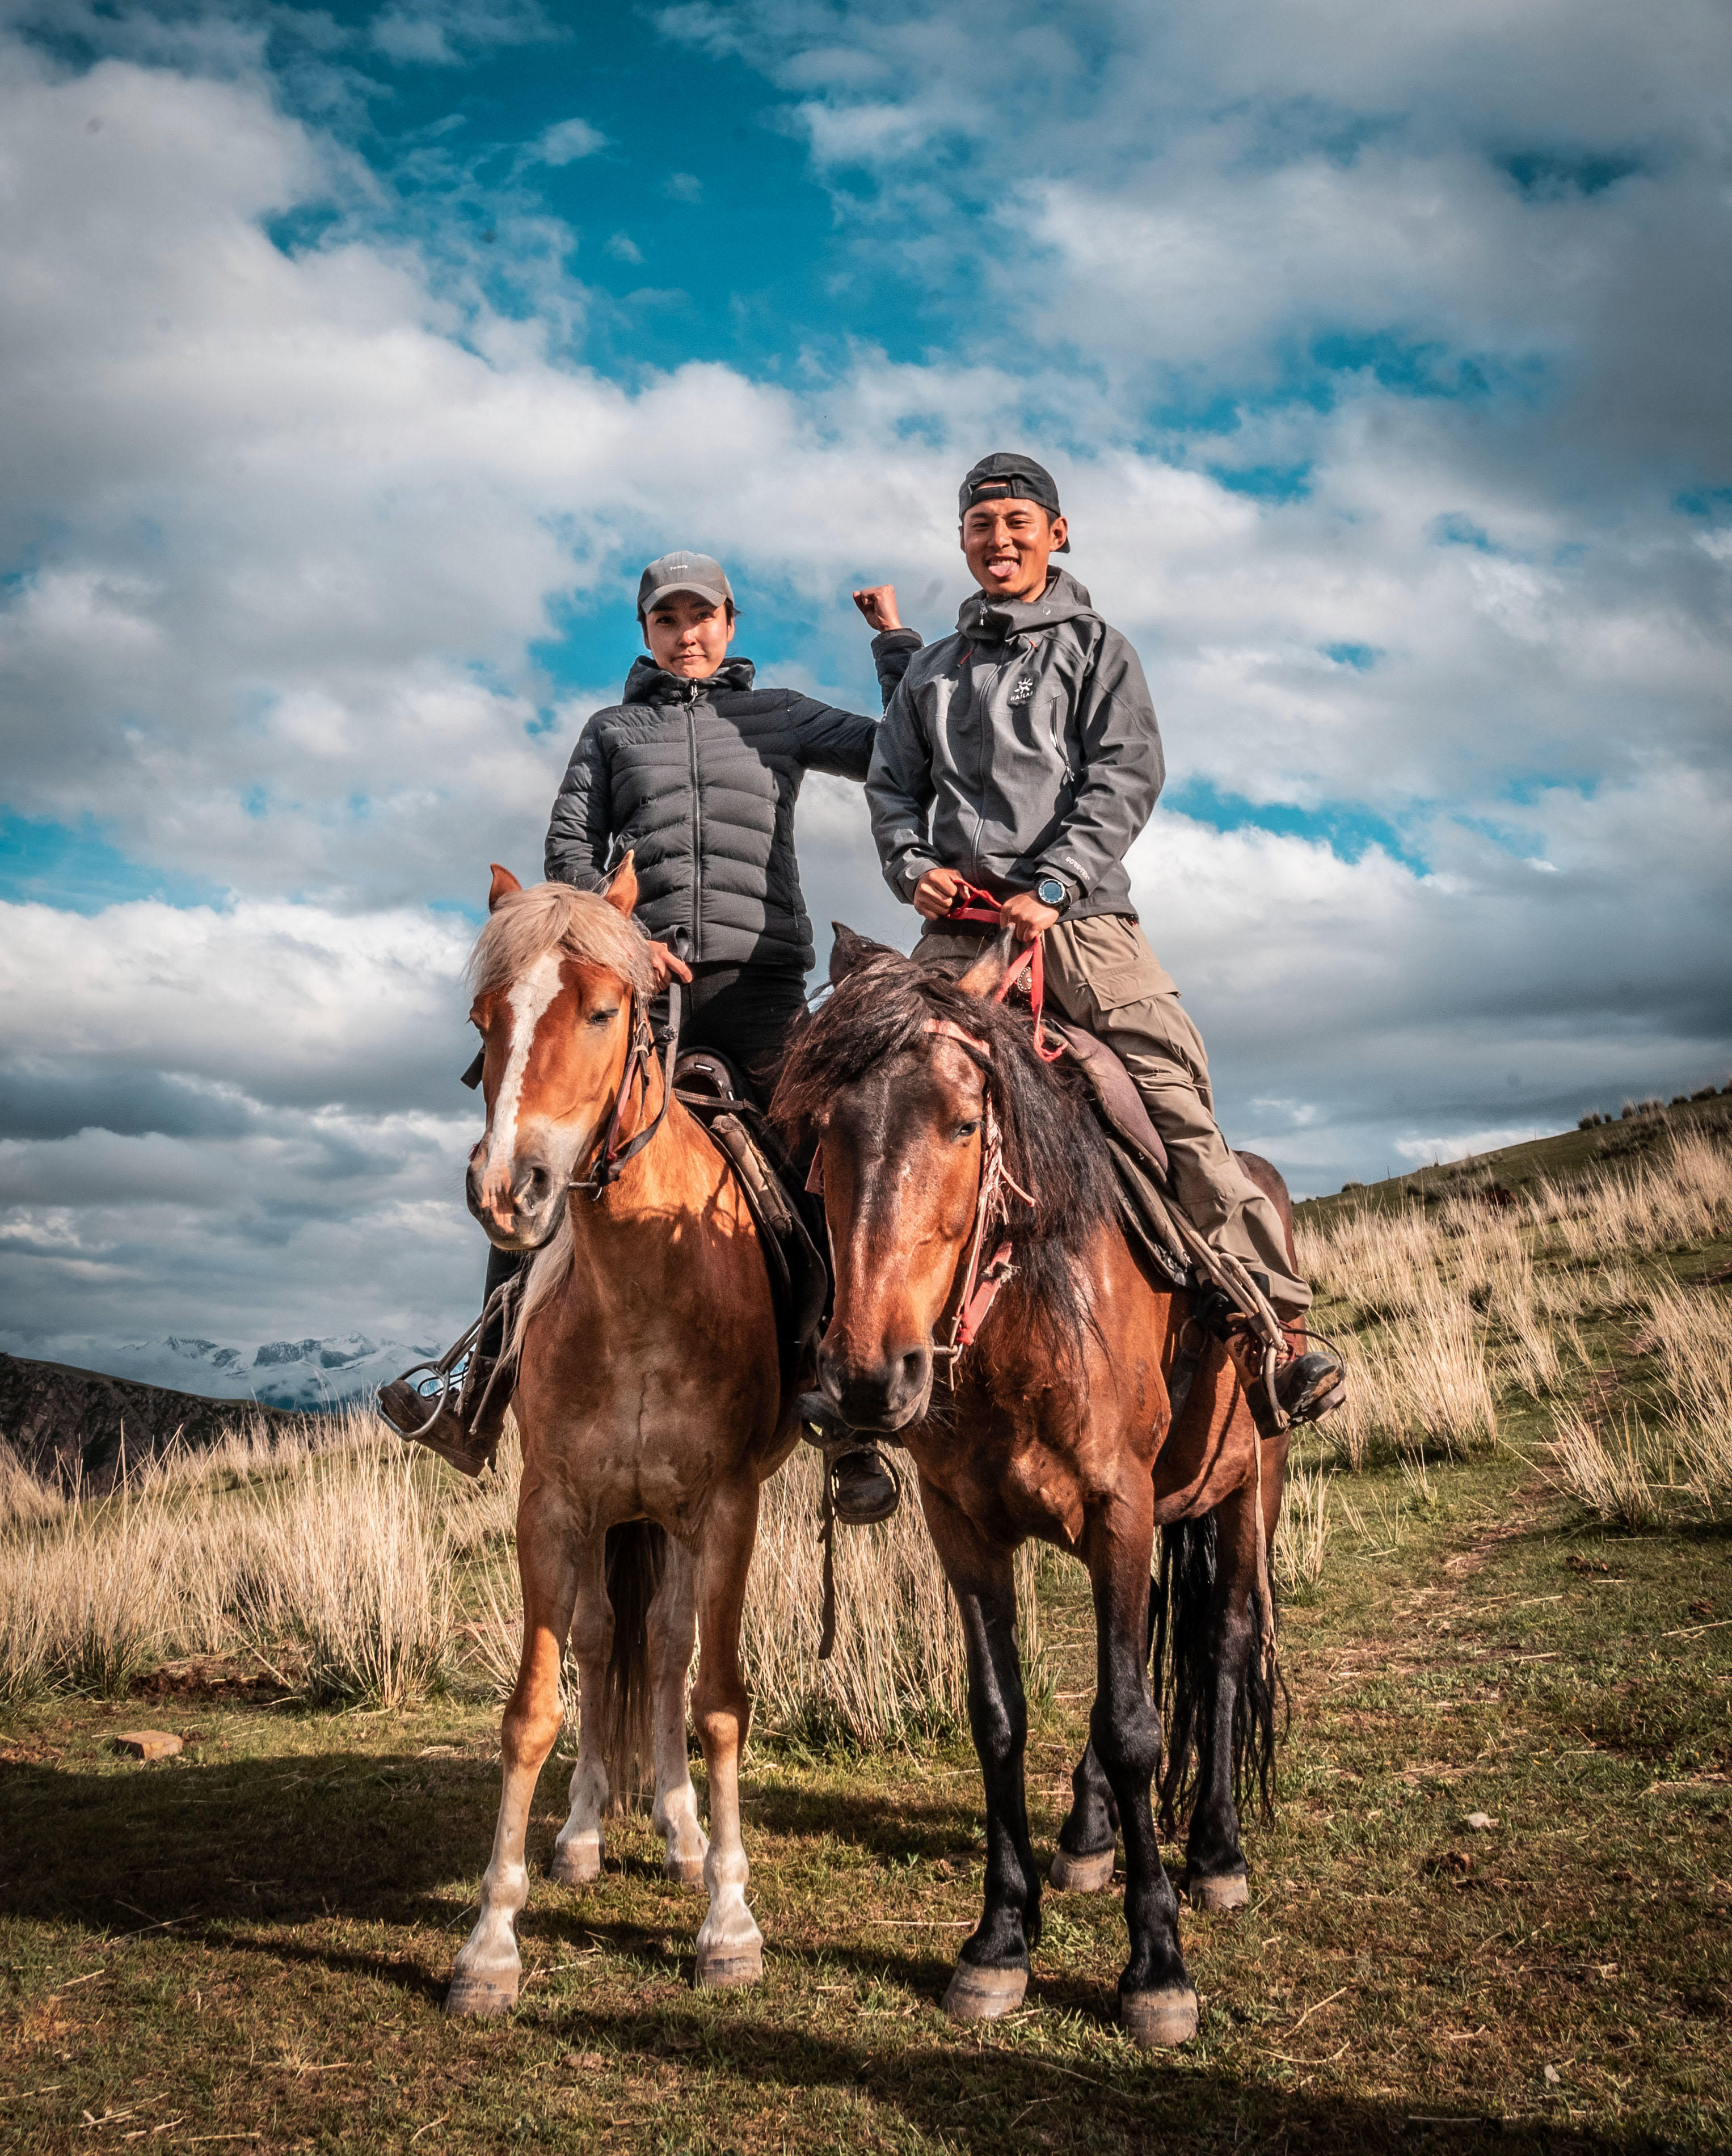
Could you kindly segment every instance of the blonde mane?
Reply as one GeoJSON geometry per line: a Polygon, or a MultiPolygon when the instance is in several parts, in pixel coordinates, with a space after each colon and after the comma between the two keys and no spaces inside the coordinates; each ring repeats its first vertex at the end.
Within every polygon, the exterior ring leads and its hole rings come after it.
{"type": "Polygon", "coordinates": [[[558,882],[547,882],[506,895],[492,911],[470,953],[467,971],[472,991],[478,995],[503,988],[523,975],[544,955],[557,951],[577,961],[598,965],[619,975],[643,1002],[655,992],[647,938],[635,921],[599,896],[558,882]]]}

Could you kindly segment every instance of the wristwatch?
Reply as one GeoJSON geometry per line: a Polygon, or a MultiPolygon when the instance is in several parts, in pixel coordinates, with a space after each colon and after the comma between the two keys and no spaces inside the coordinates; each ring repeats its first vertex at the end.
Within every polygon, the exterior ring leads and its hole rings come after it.
{"type": "Polygon", "coordinates": [[[1046,875],[1036,883],[1034,894],[1042,905],[1061,910],[1067,901],[1068,891],[1065,884],[1056,876],[1046,875]]]}

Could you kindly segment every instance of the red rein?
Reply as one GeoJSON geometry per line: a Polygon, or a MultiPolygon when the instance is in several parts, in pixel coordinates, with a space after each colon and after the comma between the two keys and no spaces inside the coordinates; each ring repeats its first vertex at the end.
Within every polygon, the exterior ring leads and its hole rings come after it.
{"type": "MultiPolygon", "coordinates": [[[[1056,1061],[1065,1051],[1061,1042],[1047,1043],[1042,1024],[1045,996],[1042,938],[1039,936],[1021,947],[995,993],[994,1001],[1004,1002],[1025,972],[1029,973],[1034,1049],[1043,1061],[1056,1061]]],[[[998,930],[1001,926],[1002,903],[992,894],[963,880],[946,917],[952,921],[979,923],[998,930]]]]}

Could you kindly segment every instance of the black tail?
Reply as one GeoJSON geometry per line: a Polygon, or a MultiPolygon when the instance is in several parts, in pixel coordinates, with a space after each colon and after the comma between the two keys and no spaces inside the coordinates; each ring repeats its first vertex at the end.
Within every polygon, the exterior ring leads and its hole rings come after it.
{"type": "MultiPolygon", "coordinates": [[[[650,1522],[640,1520],[614,1526],[605,1532],[604,1578],[614,1617],[612,1644],[598,1710],[597,1738],[614,1807],[620,1810],[653,1774],[652,1699],[647,1642],[647,1614],[662,1580],[666,1547],[665,1530],[650,1522]]],[[[591,1703],[584,1700],[582,1711],[588,1714],[591,1703]]]]}
{"type": "MultiPolygon", "coordinates": [[[[1154,1699],[1164,1718],[1164,1751],[1159,1791],[1162,1831],[1173,1839],[1195,1799],[1211,1659],[1224,1649],[1215,1609],[1218,1566],[1216,1520],[1212,1512],[1162,1530],[1160,1563],[1150,1604],[1154,1699]]],[[[1266,1671],[1257,1644],[1259,1616],[1254,1585],[1246,1599],[1251,1635],[1234,1698],[1232,1727],[1234,1796],[1241,1813],[1255,1804],[1260,1818],[1272,1818],[1277,1704],[1285,1722],[1287,1695],[1279,1666],[1266,1671]]]]}

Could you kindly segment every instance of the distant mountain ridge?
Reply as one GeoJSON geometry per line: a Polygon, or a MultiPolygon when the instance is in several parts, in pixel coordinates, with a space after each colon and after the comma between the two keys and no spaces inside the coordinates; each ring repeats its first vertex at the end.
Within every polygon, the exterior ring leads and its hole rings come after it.
{"type": "Polygon", "coordinates": [[[274,1341],[244,1347],[184,1334],[125,1342],[101,1355],[102,1368],[110,1376],[223,1399],[255,1401],[262,1405],[301,1412],[326,1411],[362,1403],[409,1365],[439,1353],[435,1344],[384,1340],[353,1332],[342,1336],[274,1341]]]}

